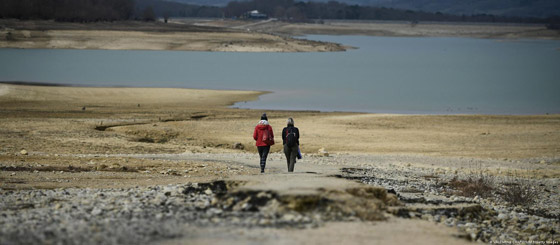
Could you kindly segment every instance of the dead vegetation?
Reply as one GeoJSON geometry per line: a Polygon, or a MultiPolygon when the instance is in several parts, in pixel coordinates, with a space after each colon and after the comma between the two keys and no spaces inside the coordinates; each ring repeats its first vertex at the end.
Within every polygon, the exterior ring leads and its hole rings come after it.
{"type": "Polygon", "coordinates": [[[464,196],[471,197],[479,196],[482,197],[489,197],[492,193],[495,188],[494,185],[494,181],[492,177],[485,175],[481,174],[477,176],[470,176],[465,179],[459,179],[456,175],[450,182],[449,180],[448,186],[456,190],[457,194],[464,196]]]}
{"type": "Polygon", "coordinates": [[[497,183],[494,177],[487,175],[481,174],[472,176],[462,179],[460,179],[456,176],[446,184],[453,189],[453,194],[456,194],[469,197],[473,197],[477,196],[482,197],[497,197],[513,205],[531,206],[539,196],[539,192],[538,188],[532,185],[529,180],[516,177],[510,177],[505,181],[501,183],[497,183]]]}
{"type": "Polygon", "coordinates": [[[529,206],[535,202],[539,195],[539,191],[535,187],[530,184],[528,180],[520,179],[511,179],[510,181],[503,183],[503,188],[500,193],[500,195],[503,200],[515,205],[529,206]]]}

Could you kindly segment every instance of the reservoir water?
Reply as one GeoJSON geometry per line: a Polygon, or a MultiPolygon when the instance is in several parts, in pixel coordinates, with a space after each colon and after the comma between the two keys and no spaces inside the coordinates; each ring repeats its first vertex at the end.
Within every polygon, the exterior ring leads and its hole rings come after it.
{"type": "Polygon", "coordinates": [[[234,107],[267,109],[377,112],[382,113],[473,114],[531,114],[560,113],[560,41],[532,40],[503,41],[499,40],[458,38],[417,38],[350,36],[309,36],[305,38],[339,43],[359,48],[343,52],[321,53],[237,53],[215,52],[104,50],[0,49],[0,81],[20,81],[98,86],[165,87],[250,90],[272,91],[255,101],[237,103],[234,107]]]}

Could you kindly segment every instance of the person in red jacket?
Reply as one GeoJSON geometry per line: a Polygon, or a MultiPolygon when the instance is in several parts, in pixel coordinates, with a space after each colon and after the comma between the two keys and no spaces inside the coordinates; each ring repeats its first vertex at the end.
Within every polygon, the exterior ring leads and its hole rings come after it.
{"type": "Polygon", "coordinates": [[[266,165],[266,161],[268,154],[270,150],[270,146],[274,144],[274,137],[272,127],[269,125],[268,120],[266,113],[261,116],[261,119],[255,128],[253,136],[254,140],[256,140],[256,144],[260,158],[261,173],[263,173],[266,165]]]}

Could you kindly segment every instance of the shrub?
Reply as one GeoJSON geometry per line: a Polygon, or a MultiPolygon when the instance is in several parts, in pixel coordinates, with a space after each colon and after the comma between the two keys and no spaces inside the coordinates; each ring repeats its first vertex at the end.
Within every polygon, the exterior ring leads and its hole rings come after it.
{"type": "Polygon", "coordinates": [[[524,180],[519,180],[514,182],[510,181],[511,182],[504,183],[504,189],[502,193],[500,193],[503,200],[515,205],[522,205],[526,206],[531,205],[535,201],[538,196],[538,192],[528,181],[524,180]]]}
{"type": "Polygon", "coordinates": [[[485,175],[481,174],[477,177],[469,176],[468,178],[463,180],[459,179],[456,176],[447,184],[452,188],[458,191],[460,195],[471,197],[478,196],[476,195],[483,197],[487,197],[491,195],[494,188],[494,183],[493,179],[485,175]]]}

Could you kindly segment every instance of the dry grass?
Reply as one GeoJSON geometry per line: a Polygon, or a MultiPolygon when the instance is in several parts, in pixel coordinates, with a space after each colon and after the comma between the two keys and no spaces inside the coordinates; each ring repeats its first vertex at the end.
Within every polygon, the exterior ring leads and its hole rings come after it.
{"type": "Polygon", "coordinates": [[[539,194],[538,190],[531,185],[527,180],[518,179],[515,181],[509,181],[504,184],[504,189],[500,194],[503,200],[508,202],[514,205],[519,205],[528,206],[534,203],[534,201],[538,198],[539,194]]]}
{"type": "Polygon", "coordinates": [[[487,197],[491,196],[492,193],[495,188],[494,185],[494,179],[486,175],[481,174],[478,176],[470,176],[465,179],[458,179],[456,175],[448,184],[453,189],[457,190],[458,194],[465,196],[472,197],[476,196],[487,197]]]}

